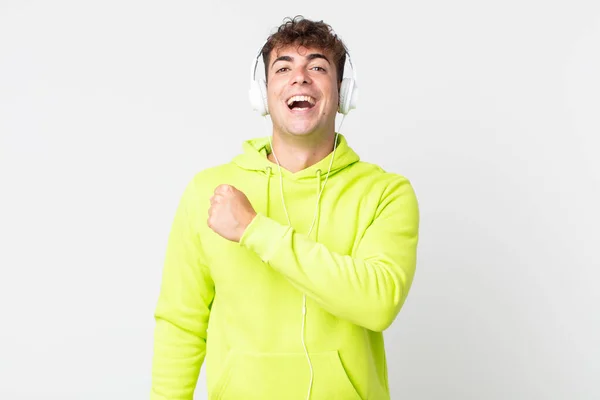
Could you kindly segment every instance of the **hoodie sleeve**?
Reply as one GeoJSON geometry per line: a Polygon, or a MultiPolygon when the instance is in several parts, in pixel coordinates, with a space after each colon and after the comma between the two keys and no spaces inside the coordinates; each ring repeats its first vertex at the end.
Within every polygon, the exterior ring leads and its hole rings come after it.
{"type": "Polygon", "coordinates": [[[186,189],[175,215],[168,241],[160,291],[155,313],[154,349],[152,367],[151,400],[186,399],[192,400],[200,369],[205,357],[208,319],[211,305],[215,292],[213,282],[207,268],[204,264],[198,232],[194,229],[194,222],[199,220],[197,200],[193,181],[186,189]]]}
{"type": "Polygon", "coordinates": [[[361,239],[354,257],[333,252],[323,244],[316,242],[308,237],[261,214],[256,216],[246,230],[240,241],[240,245],[252,250],[264,261],[283,275],[295,286],[333,315],[374,331],[383,331],[393,322],[406,298],[415,272],[419,222],[419,212],[416,196],[409,181],[401,177],[387,187],[381,198],[375,218],[361,239]]]}

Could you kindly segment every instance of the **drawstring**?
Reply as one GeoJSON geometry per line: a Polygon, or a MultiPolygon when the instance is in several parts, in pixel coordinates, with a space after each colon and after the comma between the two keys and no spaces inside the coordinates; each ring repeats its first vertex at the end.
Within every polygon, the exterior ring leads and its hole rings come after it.
{"type": "MultiPolygon", "coordinates": [[[[315,241],[318,241],[318,235],[320,216],[320,201],[318,201],[317,204],[316,214],[315,219],[316,217],[315,237],[315,241]]],[[[316,172],[317,178],[317,190],[316,195],[318,200],[319,200],[320,195],[321,191],[321,171],[319,168],[316,172]]]]}
{"type": "Polygon", "coordinates": [[[320,169],[319,168],[316,172],[317,178],[317,196],[318,196],[321,190],[321,173],[322,173],[320,169]]]}
{"type": "MultiPolygon", "coordinates": [[[[316,228],[315,235],[315,241],[318,237],[318,231],[320,216],[320,198],[322,190],[322,173],[321,169],[317,169],[316,174],[316,199],[317,199],[315,212],[313,220],[310,228],[308,232],[309,237],[312,232],[313,228],[316,228]]],[[[265,169],[266,181],[266,186],[265,215],[269,217],[270,205],[270,180],[272,173],[272,167],[268,165],[265,169]]],[[[291,225],[288,215],[288,221],[291,225]]],[[[287,209],[286,214],[287,216],[287,209]]],[[[284,205],[285,208],[285,202],[284,205]]]]}
{"type": "Polygon", "coordinates": [[[272,168],[268,165],[265,170],[266,176],[266,195],[265,210],[266,208],[265,215],[269,217],[270,201],[270,180],[272,172],[272,168]]]}

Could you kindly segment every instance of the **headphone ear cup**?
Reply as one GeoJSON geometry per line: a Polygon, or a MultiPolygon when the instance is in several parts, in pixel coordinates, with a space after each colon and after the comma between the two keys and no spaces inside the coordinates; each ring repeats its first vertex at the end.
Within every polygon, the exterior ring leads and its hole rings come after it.
{"type": "Polygon", "coordinates": [[[249,93],[249,98],[252,108],[258,112],[262,117],[268,114],[267,90],[266,86],[266,82],[262,79],[261,79],[251,81],[251,87],[249,93]]]}
{"type": "Polygon", "coordinates": [[[339,113],[345,115],[352,109],[356,108],[356,106],[358,95],[358,89],[355,82],[353,78],[344,78],[341,84],[340,89],[339,110],[338,108],[339,113]]]}
{"type": "Polygon", "coordinates": [[[261,96],[261,100],[263,105],[263,116],[269,114],[268,104],[267,91],[267,87],[266,83],[264,79],[259,79],[258,85],[260,89],[261,96]]]}

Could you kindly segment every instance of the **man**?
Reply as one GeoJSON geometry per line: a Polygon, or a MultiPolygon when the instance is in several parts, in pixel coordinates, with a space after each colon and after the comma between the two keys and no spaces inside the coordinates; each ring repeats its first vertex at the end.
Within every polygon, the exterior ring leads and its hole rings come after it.
{"type": "Polygon", "coordinates": [[[168,243],[162,285],[157,307],[151,399],[192,399],[201,365],[205,362],[209,399],[389,399],[389,390],[383,332],[394,320],[407,296],[415,271],[419,215],[415,193],[407,179],[360,160],[342,135],[336,134],[334,126],[346,54],[344,45],[325,23],[297,18],[287,21],[269,38],[262,51],[266,73],[266,108],[273,122],[272,136],[244,142],[243,153],[227,164],[201,171],[186,188],[177,211],[168,243]]]}

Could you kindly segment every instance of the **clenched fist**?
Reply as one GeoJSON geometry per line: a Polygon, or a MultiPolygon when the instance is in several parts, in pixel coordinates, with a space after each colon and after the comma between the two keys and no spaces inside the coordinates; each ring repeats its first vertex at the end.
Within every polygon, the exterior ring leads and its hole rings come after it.
{"type": "Polygon", "coordinates": [[[208,211],[209,217],[207,222],[209,227],[218,234],[224,238],[235,242],[239,242],[246,228],[257,214],[245,194],[231,185],[219,185],[215,190],[213,195],[210,199],[211,206],[208,211]]]}

